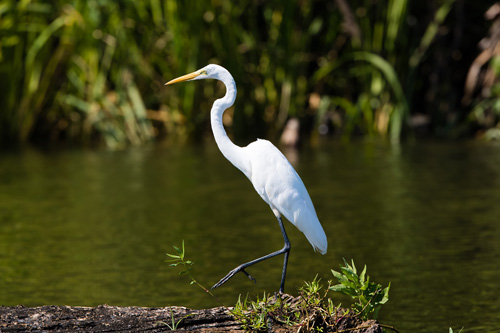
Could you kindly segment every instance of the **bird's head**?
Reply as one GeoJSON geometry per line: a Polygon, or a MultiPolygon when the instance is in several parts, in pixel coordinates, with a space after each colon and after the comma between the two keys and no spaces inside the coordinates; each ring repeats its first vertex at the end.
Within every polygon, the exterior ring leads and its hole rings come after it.
{"type": "Polygon", "coordinates": [[[228,74],[227,70],[220,66],[214,64],[210,64],[196,71],[182,76],[165,83],[167,85],[173,84],[178,82],[205,79],[217,79],[221,80],[221,76],[227,73],[228,74]]]}

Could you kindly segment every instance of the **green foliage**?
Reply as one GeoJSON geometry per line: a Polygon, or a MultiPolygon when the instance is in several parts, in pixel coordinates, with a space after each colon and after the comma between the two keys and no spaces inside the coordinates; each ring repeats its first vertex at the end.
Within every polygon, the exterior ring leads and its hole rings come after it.
{"type": "MultiPolygon", "coordinates": [[[[321,331],[325,329],[335,328],[343,318],[358,316],[365,321],[371,317],[376,319],[381,306],[388,301],[389,286],[384,289],[378,284],[371,282],[366,274],[366,266],[361,275],[357,275],[356,267],[345,262],[345,266],[340,268],[342,273],[331,271],[341,284],[332,286],[331,280],[326,292],[322,293],[323,286],[317,276],[310,282],[306,282],[299,290],[300,294],[299,299],[290,303],[290,295],[277,295],[271,296],[264,294],[262,298],[258,298],[254,301],[250,301],[247,296],[242,302],[241,295],[231,313],[241,322],[244,329],[250,331],[266,331],[274,325],[279,325],[301,327],[307,331],[321,331]],[[351,310],[342,309],[339,305],[335,306],[333,301],[327,297],[329,290],[343,293],[350,296],[356,301],[351,310]]],[[[384,325],[384,327],[397,331],[392,327],[384,325]]]]}
{"type": "Polygon", "coordinates": [[[3,111],[0,117],[1,140],[7,142],[24,142],[36,131],[38,136],[47,136],[57,141],[63,135],[67,140],[87,143],[103,141],[109,147],[120,147],[126,144],[138,144],[149,141],[153,136],[151,125],[146,115],[146,107],[138,81],[132,73],[147,74],[151,67],[145,65],[134,31],[137,27],[130,0],[123,6],[111,1],[92,1],[75,0],[71,1],[54,1],[50,3],[38,1],[1,1],[0,28],[0,72],[3,78],[0,102],[3,111]]]}
{"type": "MultiPolygon", "coordinates": [[[[276,295],[272,296],[264,294],[263,297],[252,301],[247,295],[243,301],[239,298],[237,303],[231,312],[236,319],[242,323],[242,327],[248,331],[266,331],[277,326],[297,327],[305,331],[336,331],[343,320],[357,316],[365,321],[372,314],[376,315],[380,306],[388,301],[388,287],[385,291],[385,300],[377,299],[375,306],[369,309],[367,304],[362,311],[358,311],[357,305],[353,305],[353,310],[347,309],[342,309],[340,305],[334,305],[333,300],[327,297],[330,290],[343,292],[336,286],[331,286],[331,280],[326,291],[322,292],[323,287],[316,276],[311,282],[307,282],[299,289],[300,295],[297,299],[287,295],[276,295]]],[[[350,275],[349,282],[356,275],[351,266],[345,273],[350,275]]],[[[377,290],[370,290],[372,297],[376,298],[377,290]]],[[[384,327],[396,331],[393,327],[384,325],[384,327]]],[[[374,288],[370,284],[367,289],[374,288]]],[[[373,284],[377,289],[379,285],[373,284]]]]}
{"type": "Polygon", "coordinates": [[[183,239],[181,247],[173,246],[174,250],[175,250],[175,254],[171,254],[167,253],[166,254],[170,259],[165,262],[170,262],[169,266],[173,267],[182,266],[182,270],[179,273],[179,275],[187,275],[190,279],[190,285],[196,285],[211,296],[220,304],[225,307],[225,306],[210,290],[206,288],[195,279],[191,272],[192,267],[194,263],[193,261],[186,259],[185,254],[185,250],[184,241],[183,239]]]}
{"type": "Polygon", "coordinates": [[[171,322],[169,323],[161,321],[158,322],[158,324],[161,324],[166,326],[172,331],[177,330],[179,325],[184,319],[193,315],[195,314],[188,314],[182,317],[178,320],[175,320],[174,313],[173,315],[172,307],[170,307],[171,315],[171,322]]]}
{"type": "Polygon", "coordinates": [[[315,126],[327,122],[331,113],[339,114],[335,125],[346,140],[358,131],[368,135],[388,136],[396,142],[404,131],[415,86],[423,83],[416,69],[424,60],[455,1],[443,0],[427,27],[412,28],[408,23],[413,18],[408,1],[342,1],[326,2],[300,1],[234,2],[226,0],[208,2],[170,1],[109,1],[60,0],[49,2],[38,0],[15,1],[3,0],[0,4],[0,120],[0,143],[24,142],[34,137],[57,141],[62,140],[79,144],[101,144],[115,148],[147,142],[161,135],[182,139],[198,137],[207,129],[208,112],[215,96],[223,93],[216,83],[187,84],[166,88],[162,85],[166,80],[199,68],[211,62],[222,64],[233,73],[239,86],[233,120],[229,128],[238,137],[253,136],[276,136],[289,117],[316,118],[315,126]],[[349,3],[344,10],[340,3],[349,3]]]}
{"type": "Polygon", "coordinates": [[[372,315],[376,319],[381,306],[389,300],[389,296],[388,296],[390,285],[384,288],[379,284],[369,281],[369,276],[366,275],[366,265],[361,273],[358,276],[357,270],[353,261],[351,261],[352,265],[349,265],[345,259],[344,260],[345,266],[340,267],[340,272],[332,270],[331,271],[335,278],[338,280],[339,284],[330,287],[330,290],[342,293],[352,298],[354,302],[353,307],[355,309],[362,319],[366,320],[372,315]]]}
{"type": "Polygon", "coordinates": [[[231,313],[239,322],[240,320],[243,329],[249,331],[268,331],[268,318],[271,316],[276,316],[276,312],[280,309],[280,302],[276,302],[270,303],[270,300],[264,292],[262,299],[257,298],[255,301],[248,301],[248,294],[242,302],[241,299],[241,294],[231,313]]]}
{"type": "MultiPolygon", "coordinates": [[[[241,294],[232,310],[226,307],[208,290],[204,287],[192,276],[191,272],[194,262],[186,259],[184,241],[181,247],[173,246],[175,253],[171,254],[167,253],[171,267],[183,267],[178,275],[187,275],[191,280],[190,284],[195,284],[213,297],[229,311],[241,324],[244,330],[257,332],[266,331],[275,326],[296,327],[306,331],[322,331],[326,329],[336,329],[342,320],[354,316],[367,320],[372,316],[376,319],[381,306],[387,302],[390,285],[383,289],[381,285],[371,282],[366,274],[366,267],[358,276],[354,261],[351,266],[344,260],[345,266],[341,267],[341,273],[332,270],[333,275],[341,284],[332,285],[332,281],[328,281],[328,288],[322,293],[323,287],[317,274],[311,282],[305,282],[299,289],[300,296],[296,298],[285,294],[277,294],[271,295],[264,293],[262,299],[258,297],[254,300],[250,300],[248,294],[242,301],[241,294]],[[351,296],[355,302],[350,310],[342,309],[340,305],[335,305],[333,301],[327,297],[330,290],[351,296]]],[[[170,329],[174,330],[184,317],[176,322],[172,313],[172,324],[166,324],[170,329]]],[[[385,325],[384,327],[397,331],[392,327],[385,325]]]]}
{"type": "Polygon", "coordinates": [[[307,304],[312,305],[319,305],[323,298],[320,292],[323,287],[320,283],[320,279],[318,279],[317,274],[311,282],[305,281],[303,286],[299,288],[299,291],[307,304]]]}
{"type": "Polygon", "coordinates": [[[343,11],[345,23],[351,26],[351,38],[338,57],[325,62],[316,72],[312,78],[322,83],[338,80],[357,87],[351,90],[325,94],[322,98],[325,102],[318,111],[320,118],[324,118],[327,111],[342,115],[342,121],[334,124],[342,133],[342,137],[347,140],[357,132],[371,136],[377,134],[382,137],[388,136],[392,142],[398,142],[409,119],[410,113],[410,102],[415,92],[415,82],[418,67],[424,59],[437,34],[439,28],[444,22],[455,0],[445,0],[436,12],[433,20],[429,22],[423,35],[412,36],[412,38],[420,41],[417,46],[410,44],[408,37],[411,31],[407,21],[413,17],[409,10],[409,0],[386,1],[382,7],[379,2],[361,4],[354,2],[351,6],[356,9],[356,16],[347,7],[343,11]],[[351,16],[352,21],[346,19],[351,16]]]}
{"type": "MultiPolygon", "coordinates": [[[[241,323],[244,330],[251,331],[268,331],[272,328],[277,326],[294,327],[301,327],[306,331],[321,331],[328,325],[334,327],[334,318],[339,317],[339,307],[327,310],[323,303],[323,297],[318,293],[306,295],[303,292],[297,301],[288,295],[275,294],[271,296],[264,293],[263,297],[255,300],[249,300],[248,294],[242,302],[240,296],[235,306],[231,311],[234,317],[241,323]]],[[[306,289],[310,287],[305,286],[306,289]]]]}
{"type": "Polygon", "coordinates": [[[166,255],[172,259],[166,261],[172,263],[168,266],[175,267],[181,265],[185,268],[179,272],[179,275],[188,274],[192,279],[191,284],[196,283],[196,282],[192,276],[190,275],[190,271],[194,262],[190,260],[185,259],[185,250],[184,241],[183,239],[181,248],[174,246],[173,247],[175,251],[175,254],[171,254],[167,253],[166,255]]]}

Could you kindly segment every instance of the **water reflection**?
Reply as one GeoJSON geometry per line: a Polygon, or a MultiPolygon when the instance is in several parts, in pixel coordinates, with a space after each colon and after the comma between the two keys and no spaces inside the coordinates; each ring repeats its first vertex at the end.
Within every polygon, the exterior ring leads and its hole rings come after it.
{"type": "MultiPolygon", "coordinates": [[[[13,305],[69,304],[94,306],[99,304],[157,306],[181,304],[192,307],[205,307],[218,305],[209,296],[198,290],[165,263],[165,252],[171,252],[171,246],[185,240],[188,256],[195,261],[194,274],[204,284],[211,285],[240,263],[281,248],[282,237],[272,212],[254,191],[251,183],[225,160],[214,145],[195,147],[147,147],[118,152],[86,151],[3,153],[0,158],[0,304],[13,305]]],[[[381,310],[381,319],[405,331],[445,331],[450,327],[486,332],[500,329],[499,277],[497,259],[500,254],[499,206],[500,192],[500,146],[477,143],[424,143],[411,146],[392,147],[379,144],[325,144],[317,150],[304,149],[295,155],[293,162],[309,191],[329,241],[328,255],[315,254],[304,236],[290,224],[285,224],[292,244],[286,288],[290,292],[317,274],[325,281],[331,278],[330,269],[337,268],[344,258],[353,258],[358,265],[367,264],[371,279],[383,284],[392,282],[390,302],[381,310]]],[[[279,287],[282,257],[258,264],[250,269],[259,282],[255,285],[242,274],[215,291],[224,303],[234,303],[239,294],[273,292],[279,287]]]]}

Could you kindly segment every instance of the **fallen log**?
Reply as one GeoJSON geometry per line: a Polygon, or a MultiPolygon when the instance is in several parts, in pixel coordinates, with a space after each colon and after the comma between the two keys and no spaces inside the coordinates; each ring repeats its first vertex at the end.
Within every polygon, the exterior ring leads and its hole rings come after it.
{"type": "MultiPolygon", "coordinates": [[[[231,314],[227,308],[223,307],[197,310],[181,307],[146,308],[142,307],[124,307],[101,305],[96,307],[52,306],[26,307],[22,306],[8,307],[0,306],[0,332],[46,332],[73,332],[77,331],[94,332],[131,332],[144,331],[148,332],[183,331],[208,332],[243,332],[241,325],[231,314]]],[[[374,320],[364,321],[354,316],[341,316],[335,320],[335,327],[327,327],[323,332],[377,333],[382,332],[381,326],[374,320]]],[[[269,320],[268,331],[275,332],[302,332],[307,331],[306,327],[294,326],[288,326],[269,320]]]]}

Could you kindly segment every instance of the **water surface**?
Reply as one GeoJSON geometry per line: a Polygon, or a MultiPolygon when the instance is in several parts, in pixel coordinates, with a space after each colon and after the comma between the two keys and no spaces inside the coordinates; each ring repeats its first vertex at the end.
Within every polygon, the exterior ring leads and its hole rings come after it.
{"type": "MultiPolygon", "coordinates": [[[[100,304],[150,306],[183,305],[196,308],[218,306],[217,302],[167,265],[165,254],[184,239],[188,258],[194,261],[193,275],[208,288],[238,264],[281,248],[283,240],[272,212],[254,191],[249,181],[224,158],[212,143],[202,146],[141,147],[118,152],[77,150],[4,152],[0,154],[0,304],[33,306],[46,304],[95,306],[100,304]]],[[[498,260],[500,253],[500,145],[472,142],[461,143],[423,143],[393,147],[380,144],[322,144],[317,148],[287,153],[307,187],[328,237],[329,249],[325,256],[315,253],[303,235],[287,222],[286,226],[292,245],[286,288],[287,292],[296,294],[297,288],[317,274],[325,282],[332,278],[330,268],[337,269],[343,258],[354,259],[360,269],[366,263],[371,279],[384,285],[391,282],[390,301],[380,312],[381,321],[394,325],[402,332],[447,332],[449,327],[471,332],[500,331],[500,271],[498,260]]],[[[239,294],[273,292],[279,288],[282,257],[253,266],[249,271],[258,280],[255,285],[243,275],[238,275],[214,292],[226,305],[234,304],[239,294]]]]}

